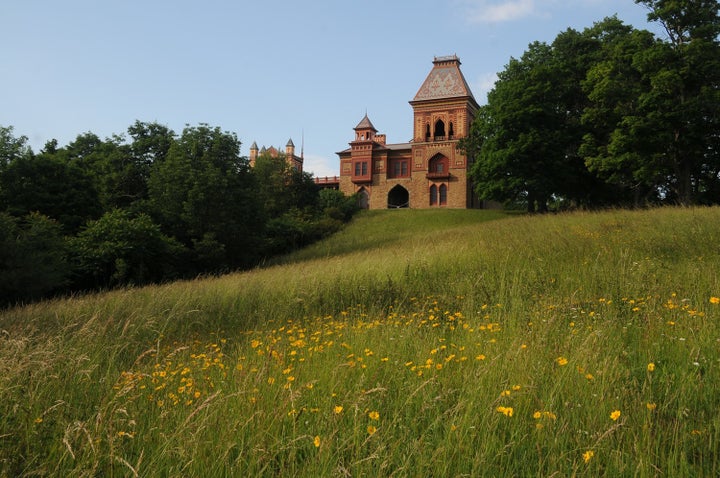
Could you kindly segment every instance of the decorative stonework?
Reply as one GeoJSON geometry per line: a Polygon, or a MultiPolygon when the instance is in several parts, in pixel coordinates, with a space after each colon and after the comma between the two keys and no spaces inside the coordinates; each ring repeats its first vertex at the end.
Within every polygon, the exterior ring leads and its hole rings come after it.
{"type": "Polygon", "coordinates": [[[349,148],[338,153],[341,163],[340,190],[348,194],[364,190],[367,207],[371,209],[381,209],[398,206],[398,200],[407,202],[407,207],[414,208],[444,207],[453,208],[465,208],[476,207],[471,185],[468,178],[466,157],[457,148],[457,143],[467,132],[478,106],[459,68],[460,60],[454,56],[434,58],[432,69],[415,97],[410,103],[413,108],[413,139],[410,143],[388,144],[384,134],[379,134],[366,114],[355,129],[355,139],[349,143],[349,148]],[[439,169],[437,161],[433,163],[434,171],[430,171],[430,160],[437,154],[444,156],[444,167],[439,169]],[[369,174],[362,173],[366,167],[369,174]]]}

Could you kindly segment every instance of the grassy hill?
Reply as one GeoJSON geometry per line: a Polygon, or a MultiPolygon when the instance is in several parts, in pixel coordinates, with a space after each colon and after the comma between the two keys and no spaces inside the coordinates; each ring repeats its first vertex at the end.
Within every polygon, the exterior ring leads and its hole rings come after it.
{"type": "Polygon", "coordinates": [[[644,210],[524,217],[489,211],[380,211],[363,214],[337,236],[251,272],[47,302],[0,312],[0,476],[578,476],[717,476],[720,471],[719,363],[720,269],[720,208],[644,210]]]}

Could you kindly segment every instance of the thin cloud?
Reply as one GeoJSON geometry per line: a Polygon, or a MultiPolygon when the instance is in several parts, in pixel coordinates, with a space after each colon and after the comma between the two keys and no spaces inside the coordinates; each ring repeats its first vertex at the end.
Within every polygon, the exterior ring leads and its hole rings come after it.
{"type": "Polygon", "coordinates": [[[481,104],[485,104],[488,92],[493,89],[498,79],[497,73],[493,72],[491,73],[485,73],[481,75],[473,82],[472,86],[472,90],[476,99],[481,104]]]}
{"type": "Polygon", "coordinates": [[[507,22],[527,17],[535,13],[535,0],[511,0],[499,2],[488,0],[478,0],[472,2],[468,7],[468,21],[471,23],[481,23],[486,24],[507,22]]]}

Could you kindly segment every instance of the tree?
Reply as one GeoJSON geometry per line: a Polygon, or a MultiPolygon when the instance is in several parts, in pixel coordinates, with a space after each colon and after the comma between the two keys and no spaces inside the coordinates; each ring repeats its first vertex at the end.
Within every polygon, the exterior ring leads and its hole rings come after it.
{"type": "Polygon", "coordinates": [[[488,97],[488,103],[481,108],[471,128],[470,136],[460,144],[474,160],[471,173],[480,198],[507,202],[518,201],[526,202],[528,211],[546,212],[550,199],[568,200],[576,204],[586,204],[599,200],[591,194],[601,190],[603,185],[588,172],[578,151],[583,138],[583,130],[580,119],[587,100],[581,89],[581,83],[599,51],[598,40],[570,29],[559,35],[551,45],[538,42],[532,43],[520,59],[511,59],[488,97]]]}
{"type": "Polygon", "coordinates": [[[98,218],[102,213],[97,192],[91,179],[79,165],[69,164],[45,154],[36,156],[18,157],[6,166],[0,175],[0,206],[7,212],[16,217],[22,217],[34,212],[38,212],[55,220],[62,224],[66,233],[73,234],[88,220],[98,218]]]}
{"type": "Polygon", "coordinates": [[[133,217],[130,212],[118,209],[104,214],[100,219],[90,222],[70,243],[78,278],[75,285],[85,288],[92,288],[132,284],[136,285],[170,279],[178,276],[184,253],[183,247],[174,240],[162,234],[159,226],[153,223],[149,216],[143,214],[133,217]]]}
{"type": "MultiPolygon", "coordinates": [[[[638,59],[639,68],[651,83],[651,89],[639,99],[648,111],[642,126],[652,130],[657,140],[652,151],[654,160],[662,164],[670,178],[669,191],[680,203],[687,204],[700,201],[708,190],[717,190],[720,159],[717,147],[718,143],[720,100],[720,45],[717,38],[720,33],[720,4],[713,0],[635,0],[649,9],[648,20],[660,22],[668,36],[667,41],[657,44],[638,59]]],[[[717,202],[719,198],[714,196],[713,201],[717,202]]]]}
{"type": "Polygon", "coordinates": [[[257,158],[252,171],[257,187],[257,194],[264,208],[265,215],[268,219],[278,217],[293,208],[302,209],[316,207],[318,199],[318,188],[310,174],[297,171],[292,165],[288,163],[284,154],[280,152],[276,157],[264,152],[257,158]]]}
{"type": "Polygon", "coordinates": [[[664,172],[648,160],[649,143],[654,141],[654,136],[640,126],[645,114],[638,99],[650,89],[650,84],[637,67],[636,57],[654,46],[656,41],[651,32],[628,28],[623,33],[603,43],[601,59],[591,67],[583,84],[583,88],[590,102],[582,114],[582,121],[586,131],[580,151],[589,170],[602,179],[615,186],[616,202],[638,205],[659,200],[658,193],[666,180],[664,172]]]}
{"type": "Polygon", "coordinates": [[[718,2],[705,0],[635,0],[649,9],[648,20],[660,22],[667,34],[666,41],[649,41],[646,35],[614,52],[615,65],[603,65],[594,71],[589,83],[589,92],[598,108],[591,112],[594,121],[601,117],[603,111],[615,110],[604,135],[588,138],[589,166],[614,181],[628,184],[648,195],[654,194],[666,201],[687,204],[699,202],[718,202],[720,162],[718,154],[720,124],[717,113],[720,109],[720,60],[718,2]],[[620,98],[613,97],[618,90],[625,94],[620,98]]]}
{"type": "Polygon", "coordinates": [[[20,218],[14,217],[6,213],[0,212],[0,307],[27,300],[37,299],[65,288],[68,284],[71,271],[67,255],[67,249],[61,226],[55,221],[36,213],[20,218]]]}
{"type": "Polygon", "coordinates": [[[0,171],[15,159],[26,158],[32,155],[32,150],[27,144],[28,139],[26,136],[14,137],[12,126],[4,127],[0,125],[0,171]]]}
{"type": "Polygon", "coordinates": [[[208,253],[207,245],[216,240],[225,252],[224,267],[238,267],[252,265],[259,256],[260,239],[262,232],[261,207],[247,158],[239,156],[240,143],[235,134],[202,124],[196,127],[186,127],[181,135],[171,146],[164,161],[153,167],[149,181],[149,204],[154,218],[161,226],[166,234],[176,238],[187,247],[192,248],[198,244],[203,244],[203,252],[208,253]]]}

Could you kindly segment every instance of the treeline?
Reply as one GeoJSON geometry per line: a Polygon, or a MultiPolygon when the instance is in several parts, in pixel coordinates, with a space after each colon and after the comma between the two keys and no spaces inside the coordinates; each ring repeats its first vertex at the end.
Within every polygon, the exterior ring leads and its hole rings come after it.
{"type": "Polygon", "coordinates": [[[666,34],[661,40],[649,31],[634,29],[612,16],[581,32],[570,29],[559,34],[551,44],[535,41],[519,59],[511,59],[481,109],[463,146],[474,160],[472,175],[481,198],[523,205],[530,211],[542,212],[552,208],[626,206],[657,204],[716,204],[720,202],[720,59],[718,2],[705,0],[635,0],[649,9],[648,20],[660,23],[666,34]]]}
{"type": "Polygon", "coordinates": [[[53,139],[38,153],[33,152],[24,136],[14,137],[12,126],[0,127],[0,306],[45,297],[51,294],[158,282],[255,266],[265,259],[301,247],[338,230],[357,211],[356,200],[335,190],[319,189],[310,174],[296,171],[282,156],[261,155],[252,169],[247,158],[240,155],[240,142],[235,134],[203,124],[186,128],[179,135],[161,124],[135,122],[126,133],[102,140],[93,133],[82,134],[62,148],[53,139]]]}

